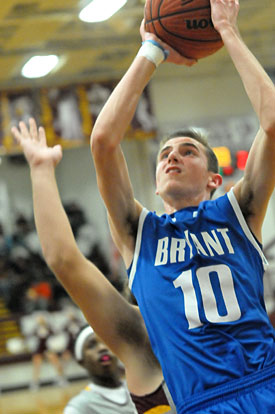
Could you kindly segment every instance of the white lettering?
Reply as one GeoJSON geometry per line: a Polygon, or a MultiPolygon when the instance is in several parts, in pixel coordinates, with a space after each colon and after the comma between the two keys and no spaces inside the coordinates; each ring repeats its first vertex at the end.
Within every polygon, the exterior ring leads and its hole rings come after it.
{"type": "Polygon", "coordinates": [[[189,246],[190,250],[190,260],[193,256],[193,251],[192,244],[190,243],[188,230],[184,230],[186,231],[184,232],[187,244],[189,246]]]}
{"type": "Polygon", "coordinates": [[[161,265],[165,265],[167,263],[168,259],[168,246],[169,238],[167,237],[158,240],[158,244],[156,257],[155,262],[155,266],[161,265]]]}
{"type": "Polygon", "coordinates": [[[185,252],[186,240],[184,239],[180,239],[172,238],[171,243],[170,257],[170,261],[171,263],[182,262],[185,260],[185,252]]]}
{"type": "Polygon", "coordinates": [[[191,233],[190,234],[190,235],[196,247],[199,254],[200,254],[200,252],[206,256],[208,256],[207,252],[205,250],[202,246],[195,234],[191,233]]]}
{"type": "Polygon", "coordinates": [[[208,249],[211,256],[214,256],[214,254],[211,248],[211,247],[220,255],[224,254],[224,252],[219,240],[215,232],[215,230],[211,230],[212,235],[213,233],[214,239],[212,238],[210,234],[206,232],[201,232],[202,236],[207,248],[208,249]]]}
{"type": "Polygon", "coordinates": [[[227,232],[229,231],[228,228],[223,228],[221,229],[217,229],[218,232],[220,232],[225,242],[228,249],[228,251],[230,254],[234,254],[235,253],[229,237],[228,236],[227,232]]]}
{"type": "Polygon", "coordinates": [[[185,262],[183,261],[191,260],[194,255],[194,249],[196,249],[198,254],[208,256],[223,255],[227,253],[226,248],[229,254],[234,254],[235,252],[229,236],[229,228],[222,228],[220,229],[214,229],[210,232],[204,231],[196,235],[185,230],[184,233],[185,238],[173,238],[165,237],[158,240],[158,242],[155,260],[155,266],[165,265],[169,262],[170,263],[185,262]],[[201,235],[201,241],[197,238],[201,235]]]}

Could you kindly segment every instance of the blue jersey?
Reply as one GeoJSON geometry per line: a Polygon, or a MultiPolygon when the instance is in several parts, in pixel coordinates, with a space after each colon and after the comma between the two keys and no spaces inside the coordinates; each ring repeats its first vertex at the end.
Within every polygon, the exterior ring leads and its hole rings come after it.
{"type": "Polygon", "coordinates": [[[145,209],[141,212],[133,262],[128,272],[129,284],[138,303],[146,325],[154,352],[161,364],[166,382],[179,413],[183,411],[184,400],[192,398],[206,391],[238,379],[275,364],[275,333],[266,312],[263,296],[263,276],[266,263],[262,250],[249,229],[232,190],[229,193],[213,201],[204,201],[197,207],[189,207],[169,215],[165,214],[160,217],[145,209]]]}

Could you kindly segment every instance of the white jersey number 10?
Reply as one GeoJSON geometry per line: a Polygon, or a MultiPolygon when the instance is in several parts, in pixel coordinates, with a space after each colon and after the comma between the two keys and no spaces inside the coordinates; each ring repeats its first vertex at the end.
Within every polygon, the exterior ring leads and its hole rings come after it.
{"type": "MultiPolygon", "coordinates": [[[[221,265],[216,265],[198,268],[196,271],[196,276],[200,289],[205,316],[208,321],[212,323],[219,323],[232,322],[237,320],[240,318],[241,314],[234,287],[232,275],[230,268],[226,265],[220,264],[221,265]],[[226,315],[219,315],[216,297],[211,283],[210,274],[214,271],[218,278],[221,292],[226,310],[226,315]]],[[[199,316],[198,302],[193,283],[191,270],[188,270],[181,273],[179,277],[173,281],[175,288],[181,288],[184,296],[184,300],[185,314],[189,325],[189,329],[193,329],[203,325],[199,316]]]]}

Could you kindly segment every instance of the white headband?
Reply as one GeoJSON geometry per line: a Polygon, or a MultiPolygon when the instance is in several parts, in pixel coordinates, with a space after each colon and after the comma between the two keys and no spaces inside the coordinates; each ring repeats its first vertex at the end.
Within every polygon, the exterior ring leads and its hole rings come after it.
{"type": "Polygon", "coordinates": [[[94,333],[94,330],[89,326],[87,326],[81,331],[77,338],[75,342],[74,349],[74,354],[77,361],[81,361],[83,358],[83,347],[84,343],[88,336],[89,336],[94,333]]]}

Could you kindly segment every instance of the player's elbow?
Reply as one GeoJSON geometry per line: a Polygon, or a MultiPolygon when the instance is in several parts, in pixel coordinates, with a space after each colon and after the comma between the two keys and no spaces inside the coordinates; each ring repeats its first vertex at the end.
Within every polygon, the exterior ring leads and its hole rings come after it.
{"type": "Polygon", "coordinates": [[[48,266],[56,276],[60,279],[69,274],[69,273],[73,267],[74,256],[73,252],[70,251],[62,246],[62,249],[58,249],[48,248],[43,249],[43,255],[48,266]]]}
{"type": "Polygon", "coordinates": [[[54,274],[58,274],[61,273],[62,269],[64,266],[64,259],[60,253],[50,250],[44,250],[43,253],[44,258],[48,266],[52,271],[54,274]]]}
{"type": "Polygon", "coordinates": [[[105,153],[110,153],[116,146],[116,144],[112,138],[110,132],[103,127],[98,126],[97,125],[92,132],[90,139],[90,143],[91,151],[94,157],[98,155],[101,155],[105,153]]]}
{"type": "Polygon", "coordinates": [[[268,139],[270,141],[274,142],[275,138],[275,122],[266,122],[263,124],[261,124],[261,127],[265,134],[265,135],[268,139]]]}
{"type": "Polygon", "coordinates": [[[262,120],[261,121],[261,126],[267,136],[273,138],[271,139],[275,139],[275,88],[273,88],[272,98],[271,99],[271,103],[269,100],[268,106],[267,104],[263,112],[264,116],[262,120]]]}
{"type": "Polygon", "coordinates": [[[266,121],[264,126],[262,126],[267,136],[273,139],[275,139],[275,104],[274,106],[274,110],[273,117],[270,119],[266,121]]]}

